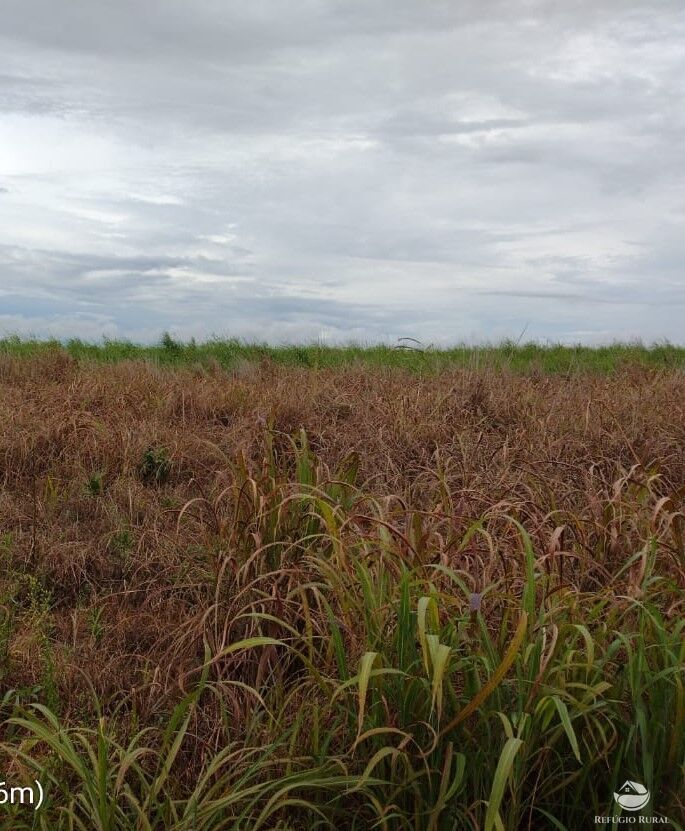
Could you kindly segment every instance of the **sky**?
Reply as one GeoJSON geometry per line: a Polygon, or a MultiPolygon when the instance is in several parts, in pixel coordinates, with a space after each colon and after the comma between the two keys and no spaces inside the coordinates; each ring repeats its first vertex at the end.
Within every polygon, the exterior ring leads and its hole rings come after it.
{"type": "Polygon", "coordinates": [[[516,339],[593,344],[616,340],[685,341],[685,0],[242,0],[0,0],[0,335],[154,341],[166,330],[180,338],[237,337],[267,342],[389,342],[409,336],[435,346],[516,339]]]}

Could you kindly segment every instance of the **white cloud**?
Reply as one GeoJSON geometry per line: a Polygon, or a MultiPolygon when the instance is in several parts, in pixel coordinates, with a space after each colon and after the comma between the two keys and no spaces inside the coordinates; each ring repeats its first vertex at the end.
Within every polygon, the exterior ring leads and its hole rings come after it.
{"type": "Polygon", "coordinates": [[[408,0],[371,0],[363,4],[294,0],[286,16],[276,0],[255,3],[87,1],[59,5],[46,0],[4,0],[0,49],[0,327],[25,332],[96,337],[99,332],[150,339],[166,328],[201,338],[217,332],[291,340],[312,338],[374,340],[409,335],[435,342],[520,335],[565,340],[603,341],[615,337],[683,339],[679,313],[684,302],[685,160],[684,71],[685,9],[678,0],[531,0],[417,4],[408,0]]]}

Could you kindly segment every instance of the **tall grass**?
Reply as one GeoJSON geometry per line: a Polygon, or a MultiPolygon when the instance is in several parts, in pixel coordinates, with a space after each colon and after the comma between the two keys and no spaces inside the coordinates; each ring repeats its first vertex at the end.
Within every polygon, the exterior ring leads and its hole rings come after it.
{"type": "MultiPolygon", "coordinates": [[[[56,701],[48,705],[45,684],[4,683],[1,771],[12,782],[42,781],[48,798],[36,815],[19,805],[2,809],[0,829],[366,829],[580,829],[620,810],[611,795],[628,778],[644,783],[653,796],[643,815],[668,815],[674,828],[683,828],[685,781],[685,588],[681,470],[665,433],[660,435],[661,456],[644,458],[639,417],[613,400],[602,431],[588,419],[574,468],[561,442],[573,440],[571,432],[554,433],[552,414],[538,415],[539,399],[527,398],[519,420],[500,406],[483,377],[468,380],[465,420],[473,427],[441,453],[439,446],[412,463],[409,439],[383,438],[371,469],[365,470],[363,451],[373,452],[371,439],[333,455],[321,433],[301,428],[283,431],[257,414],[252,447],[203,438],[189,453],[195,472],[184,471],[177,448],[164,455],[166,478],[145,476],[141,465],[151,444],[148,426],[137,443],[124,431],[104,455],[107,431],[84,418],[52,430],[55,449],[40,443],[45,462],[7,444],[5,482],[18,495],[31,483],[28,506],[16,515],[4,552],[3,606],[12,619],[8,651],[15,663],[39,658],[26,631],[40,629],[58,668],[56,701]],[[58,560],[61,545],[70,551],[69,521],[115,527],[125,510],[132,541],[123,554],[114,552],[105,534],[102,562],[58,560]],[[124,656],[113,687],[103,685],[107,666],[87,663],[85,655],[124,656]],[[70,447],[81,456],[82,484],[77,493],[64,478],[70,447]],[[499,455],[513,454],[500,464],[489,447],[473,476],[487,476],[488,493],[468,473],[489,434],[499,455]],[[95,601],[107,610],[96,618],[105,632],[84,631],[79,617],[95,601]],[[96,494],[87,488],[86,460],[106,471],[96,494]],[[554,481],[541,457],[548,436],[550,456],[562,478],[554,481]],[[39,588],[18,576],[31,563],[39,588]],[[31,522],[53,529],[52,545],[31,522]],[[162,508],[150,526],[143,523],[158,501],[162,508]],[[111,473],[116,461],[125,486],[111,473]],[[79,569],[73,592],[69,575],[79,569]]],[[[130,388],[106,389],[142,420],[154,401],[187,429],[192,400],[172,401],[148,377],[140,397],[129,401],[130,388]]],[[[423,446],[425,425],[399,394],[392,422],[423,446]]],[[[105,390],[88,376],[77,375],[66,389],[93,408],[105,390]]],[[[445,392],[425,390],[430,400],[415,396],[434,424],[445,392]]],[[[36,379],[14,366],[27,390],[37,396],[36,379]]],[[[299,388],[294,395],[321,408],[320,398],[299,388]]],[[[336,379],[335,395],[346,382],[357,390],[363,378],[336,379]]],[[[654,432],[666,423],[651,414],[654,432]]]]}
{"type": "Polygon", "coordinates": [[[598,348],[575,345],[505,342],[493,345],[473,346],[462,345],[440,348],[406,339],[391,345],[360,345],[329,346],[318,344],[287,345],[275,346],[236,339],[213,339],[202,343],[177,341],[166,332],[157,344],[143,345],[126,341],[105,339],[101,344],[72,339],[63,342],[56,340],[21,339],[15,336],[0,339],[0,354],[16,357],[32,357],[53,352],[62,352],[78,361],[110,363],[126,360],[141,360],[163,366],[217,365],[229,369],[266,360],[278,365],[320,369],[355,365],[402,368],[418,372],[435,373],[449,368],[502,369],[523,372],[563,373],[589,371],[607,373],[628,365],[673,369],[685,367],[685,348],[669,344],[616,343],[598,348]]]}

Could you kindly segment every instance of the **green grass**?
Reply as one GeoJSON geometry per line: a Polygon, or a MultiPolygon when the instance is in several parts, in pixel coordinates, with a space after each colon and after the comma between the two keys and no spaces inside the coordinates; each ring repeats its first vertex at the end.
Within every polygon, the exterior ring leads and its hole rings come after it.
{"type": "Polygon", "coordinates": [[[92,343],[76,339],[66,341],[8,338],[0,339],[0,355],[30,357],[61,351],[80,362],[112,363],[124,360],[139,360],[170,366],[218,364],[229,369],[247,363],[257,363],[266,359],[280,365],[313,368],[326,368],[359,365],[403,368],[416,371],[438,371],[453,367],[507,369],[516,372],[568,373],[578,371],[609,373],[627,364],[666,369],[685,367],[685,348],[666,343],[647,346],[640,343],[616,343],[602,347],[572,346],[531,342],[519,344],[507,341],[494,345],[471,346],[459,345],[439,350],[407,339],[396,345],[360,345],[328,346],[313,344],[275,346],[232,339],[215,339],[202,343],[177,341],[165,333],[158,344],[147,345],[115,340],[92,343]]]}
{"type": "Polygon", "coordinates": [[[618,598],[611,590],[596,594],[554,591],[554,576],[540,571],[528,536],[519,528],[526,581],[520,601],[501,588],[486,603],[501,603],[499,634],[493,634],[479,611],[468,612],[468,591],[457,572],[437,566],[407,566],[399,550],[389,547],[377,561],[346,567],[333,506],[312,487],[312,512],[328,530],[329,553],[314,561],[321,577],[308,588],[326,587],[322,606],[348,609],[337,617],[329,610],[327,632],[289,623],[255,610],[248,615],[258,634],[230,644],[217,656],[206,643],[201,677],[171,714],[164,729],[144,728],[123,742],[116,735],[117,712],[100,718],[95,726],[69,727],[46,706],[5,699],[5,752],[23,765],[25,781],[41,777],[50,796],[36,818],[17,808],[0,820],[2,829],[175,829],[189,831],[224,829],[377,828],[428,831],[479,827],[486,831],[552,827],[567,831],[588,826],[593,816],[612,812],[611,796],[628,772],[646,783],[676,820],[677,803],[668,799],[682,782],[684,620],[667,620],[659,609],[662,594],[671,592],[668,582],[647,571],[642,580],[643,599],[618,598]],[[293,719],[289,691],[277,673],[261,691],[252,689],[256,706],[246,727],[254,743],[229,743],[209,753],[188,791],[178,787],[179,762],[196,718],[221,694],[221,682],[210,682],[210,669],[228,654],[259,657],[276,648],[299,681],[299,695],[305,703],[293,719]],[[360,659],[351,657],[341,632],[353,629],[360,640],[360,659]],[[281,630],[278,639],[258,633],[274,625],[281,630]]]}

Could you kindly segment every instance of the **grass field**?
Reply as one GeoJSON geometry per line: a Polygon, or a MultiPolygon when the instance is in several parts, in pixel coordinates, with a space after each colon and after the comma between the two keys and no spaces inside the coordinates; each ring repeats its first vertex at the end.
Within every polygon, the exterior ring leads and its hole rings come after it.
{"type": "Polygon", "coordinates": [[[478,350],[268,348],[228,342],[191,346],[169,340],[157,347],[0,341],[0,774],[7,786],[40,781],[46,792],[41,809],[5,804],[0,810],[0,828],[91,831],[306,829],[568,829],[593,828],[594,817],[620,814],[612,794],[627,778],[644,784],[652,794],[643,817],[668,816],[671,828],[685,828],[685,351],[674,347],[609,347],[603,350],[508,345],[478,350]]]}
{"type": "Polygon", "coordinates": [[[489,346],[457,346],[438,350],[407,337],[393,345],[366,346],[362,345],[326,346],[315,344],[296,346],[273,346],[246,342],[235,339],[215,339],[204,343],[180,342],[166,333],[158,343],[145,346],[123,341],[107,340],[97,344],[74,339],[67,341],[41,341],[12,337],[0,339],[0,354],[15,357],[34,357],[61,351],[79,361],[110,363],[126,360],[142,360],[162,366],[195,365],[209,367],[216,365],[229,369],[247,363],[258,363],[268,360],[279,365],[320,369],[346,367],[357,365],[372,367],[392,367],[422,372],[436,372],[457,368],[480,369],[503,369],[515,372],[537,371],[546,373],[593,372],[612,372],[625,366],[640,366],[670,369],[685,367],[685,348],[668,344],[646,345],[617,343],[603,347],[590,347],[507,342],[489,346]]]}

